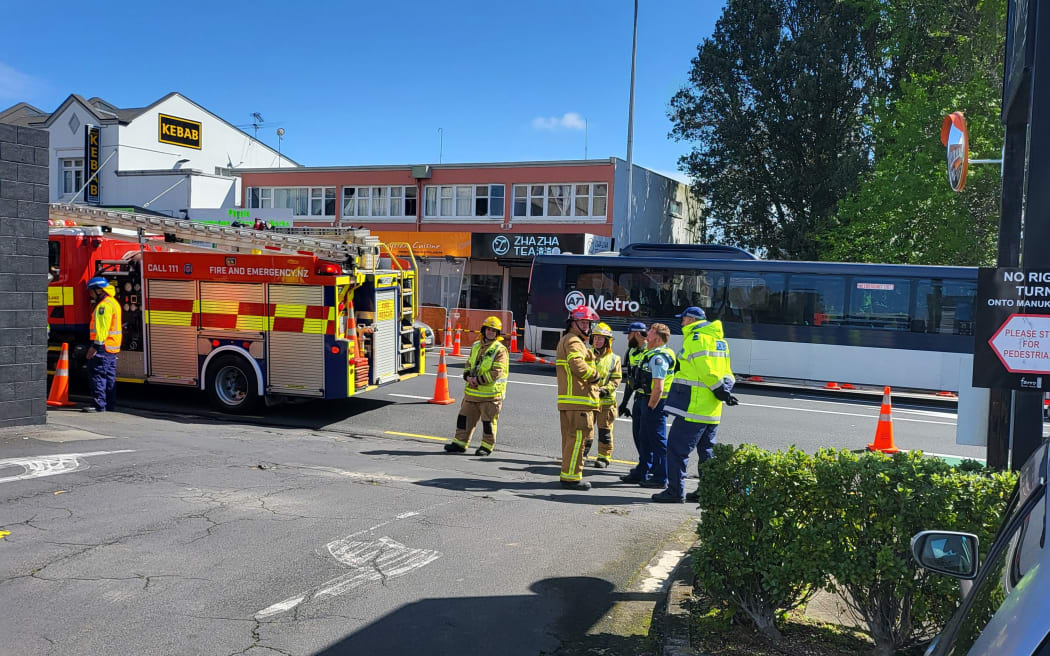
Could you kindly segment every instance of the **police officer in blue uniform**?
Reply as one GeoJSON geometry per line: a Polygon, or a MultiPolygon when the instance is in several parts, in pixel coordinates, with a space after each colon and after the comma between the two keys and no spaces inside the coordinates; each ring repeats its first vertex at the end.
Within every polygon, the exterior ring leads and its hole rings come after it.
{"type": "Polygon", "coordinates": [[[665,402],[673,383],[676,360],[674,352],[666,345],[670,337],[670,330],[665,324],[655,323],[649,328],[646,338],[647,349],[636,367],[632,367],[633,387],[636,395],[634,424],[638,427],[639,464],[620,479],[624,482],[633,483],[646,487],[663,489],[667,481],[666,459],[667,455],[667,432],[665,402]]]}

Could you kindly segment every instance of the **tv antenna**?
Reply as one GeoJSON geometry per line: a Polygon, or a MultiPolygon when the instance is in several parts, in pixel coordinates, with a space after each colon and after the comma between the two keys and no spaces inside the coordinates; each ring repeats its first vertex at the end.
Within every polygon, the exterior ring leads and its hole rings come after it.
{"type": "Polygon", "coordinates": [[[259,112],[254,112],[251,114],[253,121],[252,125],[255,132],[255,137],[257,140],[257,133],[260,125],[264,123],[264,120],[262,116],[259,112]]]}
{"type": "Polygon", "coordinates": [[[260,112],[251,112],[251,122],[249,123],[235,126],[239,129],[253,128],[253,136],[257,142],[258,140],[258,130],[261,128],[282,126],[282,123],[266,123],[260,112]]]}

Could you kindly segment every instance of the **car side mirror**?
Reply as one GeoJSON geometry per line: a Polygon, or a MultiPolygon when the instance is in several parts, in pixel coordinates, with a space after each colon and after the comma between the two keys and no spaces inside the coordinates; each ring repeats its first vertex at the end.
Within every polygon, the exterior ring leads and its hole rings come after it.
{"type": "Polygon", "coordinates": [[[959,579],[970,580],[975,578],[979,567],[978,544],[978,537],[972,534],[950,531],[922,531],[914,536],[911,541],[912,556],[923,568],[959,579]]]}

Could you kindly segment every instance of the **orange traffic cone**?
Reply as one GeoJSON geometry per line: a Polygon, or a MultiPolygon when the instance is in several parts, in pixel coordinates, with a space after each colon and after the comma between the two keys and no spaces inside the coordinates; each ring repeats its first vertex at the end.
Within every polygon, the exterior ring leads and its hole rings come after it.
{"type": "Polygon", "coordinates": [[[518,362],[521,363],[533,363],[538,361],[535,355],[534,355],[525,347],[522,351],[521,357],[518,362]]]}
{"type": "Polygon", "coordinates": [[[825,389],[834,390],[836,390],[841,389],[838,383],[836,382],[829,382],[825,385],[825,389]]]}
{"type": "Polygon", "coordinates": [[[459,325],[457,325],[455,335],[455,339],[452,353],[450,354],[453,356],[462,357],[461,348],[461,330],[459,325]]]}
{"type": "Polygon", "coordinates": [[[874,443],[868,445],[868,450],[873,451],[879,451],[889,454],[897,453],[899,450],[894,444],[893,431],[891,413],[891,388],[887,385],[884,389],[884,394],[875,436],[874,443]]]}
{"type": "Polygon", "coordinates": [[[510,353],[518,353],[519,351],[517,343],[517,329],[516,322],[512,322],[512,332],[510,346],[510,353]]]}
{"type": "Polygon", "coordinates": [[[452,349],[451,323],[450,319],[451,318],[447,317],[444,332],[444,348],[448,349],[452,349]]]}
{"type": "Polygon", "coordinates": [[[361,358],[360,340],[360,336],[357,329],[356,320],[351,309],[351,313],[348,317],[347,337],[352,343],[353,358],[361,358]]]}
{"type": "Polygon", "coordinates": [[[431,398],[427,403],[446,405],[453,403],[456,400],[450,397],[447,372],[444,349],[441,349],[433,398],[431,398]]]}
{"type": "Polygon", "coordinates": [[[763,377],[756,375],[752,375],[747,379],[751,382],[765,382],[763,377]]]}
{"type": "Polygon", "coordinates": [[[848,383],[844,383],[841,385],[841,389],[846,390],[856,390],[857,388],[852,384],[848,383]]]}
{"type": "Polygon", "coordinates": [[[77,405],[68,401],[69,379],[69,354],[68,343],[63,343],[58,361],[56,367],[54,377],[46,405],[54,407],[68,407],[77,405]]]}

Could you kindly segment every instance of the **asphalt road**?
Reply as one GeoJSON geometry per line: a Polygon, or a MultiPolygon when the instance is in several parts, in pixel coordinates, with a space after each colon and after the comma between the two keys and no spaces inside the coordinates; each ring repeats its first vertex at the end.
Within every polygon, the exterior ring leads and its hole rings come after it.
{"type": "MultiPolygon", "coordinates": [[[[797,391],[757,386],[739,386],[735,392],[742,405],[725,409],[718,440],[730,444],[753,443],[772,450],[795,446],[811,452],[823,447],[862,449],[873,440],[881,403],[881,397],[842,398],[823,394],[818,390],[797,391]]],[[[462,358],[449,358],[448,365],[450,391],[458,403],[447,407],[425,403],[433,395],[437,357],[428,355],[428,375],[375,390],[358,398],[331,402],[309,402],[272,408],[260,414],[238,420],[268,425],[301,427],[352,434],[376,434],[407,433],[448,438],[453,434],[457,407],[462,397],[462,358]]],[[[499,422],[498,449],[553,458],[560,458],[560,441],[554,397],[556,393],[554,366],[512,364],[508,393],[499,422]]],[[[899,448],[959,457],[984,458],[984,448],[955,444],[956,411],[952,406],[895,398],[893,414],[895,438],[899,448]]],[[[206,398],[197,392],[171,388],[158,393],[157,389],[126,385],[121,388],[122,398],[138,409],[199,414],[223,421],[222,415],[208,411],[206,398]]],[[[633,462],[638,457],[630,437],[630,421],[622,418],[617,422],[615,458],[633,462]]]]}
{"type": "MultiPolygon", "coordinates": [[[[446,455],[440,445],[452,433],[457,407],[426,404],[436,380],[430,374],[342,402],[315,402],[278,407],[254,417],[230,418],[207,411],[204,397],[192,391],[122,386],[123,411],[97,416],[65,410],[52,413],[47,430],[0,430],[0,532],[10,532],[0,540],[0,654],[45,654],[557,654],[597,631],[617,600],[655,600],[655,591],[639,592],[639,579],[655,575],[644,568],[662,544],[695,517],[692,506],[651,504],[648,491],[617,481],[635,456],[627,422],[620,421],[613,469],[586,471],[596,488],[584,494],[557,486],[559,448],[552,367],[515,364],[494,456],[446,455]]],[[[741,405],[726,410],[720,439],[774,448],[864,447],[872,438],[879,411],[878,401],[846,400],[773,390],[741,389],[741,405]]],[[[900,402],[894,410],[898,446],[957,456],[980,456],[982,449],[954,445],[954,411],[900,402]]],[[[453,397],[462,396],[461,360],[449,365],[453,397]]],[[[620,645],[620,653],[643,653],[642,643],[620,645]]]]}

